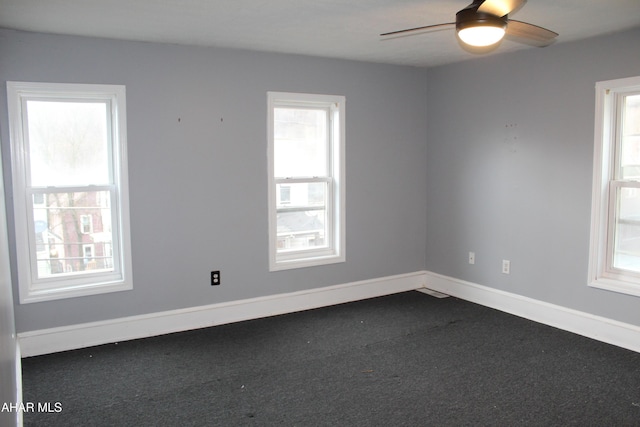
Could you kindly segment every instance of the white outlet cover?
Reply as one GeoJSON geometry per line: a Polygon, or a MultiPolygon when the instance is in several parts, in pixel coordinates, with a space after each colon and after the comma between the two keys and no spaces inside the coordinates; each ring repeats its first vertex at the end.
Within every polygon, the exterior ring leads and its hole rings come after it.
{"type": "Polygon", "coordinates": [[[510,261],[508,260],[503,260],[502,263],[502,273],[506,274],[510,274],[510,261]]]}

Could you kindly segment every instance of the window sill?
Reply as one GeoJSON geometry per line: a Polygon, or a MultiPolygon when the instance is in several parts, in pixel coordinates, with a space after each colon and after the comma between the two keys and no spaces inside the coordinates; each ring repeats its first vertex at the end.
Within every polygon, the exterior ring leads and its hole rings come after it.
{"type": "Polygon", "coordinates": [[[340,263],[345,262],[345,257],[342,255],[332,255],[328,256],[307,258],[299,258],[284,260],[272,260],[269,271],[276,271],[309,267],[340,263]]]}
{"type": "Polygon", "coordinates": [[[589,285],[591,287],[619,293],[623,294],[636,296],[640,297],[640,284],[607,278],[600,278],[592,281],[589,285]]]}
{"type": "Polygon", "coordinates": [[[48,289],[30,289],[27,295],[20,295],[20,303],[23,304],[48,301],[107,293],[131,290],[134,287],[130,281],[123,282],[110,282],[97,284],[65,286],[48,289]]]}

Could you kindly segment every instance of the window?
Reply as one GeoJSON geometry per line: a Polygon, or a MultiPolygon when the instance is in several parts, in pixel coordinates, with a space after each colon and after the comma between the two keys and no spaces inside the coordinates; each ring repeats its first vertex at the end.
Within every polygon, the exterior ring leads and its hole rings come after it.
{"type": "Polygon", "coordinates": [[[80,224],[81,232],[84,234],[91,234],[93,228],[92,223],[92,216],[90,215],[81,215],[80,218],[80,224]]]}
{"type": "Polygon", "coordinates": [[[589,281],[591,286],[640,296],[640,77],[608,81],[598,82],[596,86],[596,111],[592,229],[589,271],[589,281]]]}
{"type": "Polygon", "coordinates": [[[268,92],[269,219],[270,271],[341,262],[345,261],[345,209],[344,155],[345,125],[344,119],[345,97],[338,96],[268,92]]]}
{"type": "Polygon", "coordinates": [[[94,258],[94,245],[92,244],[85,244],[87,245],[83,245],[83,261],[85,265],[85,269],[89,269],[96,268],[95,263],[96,265],[94,258]]]}
{"type": "Polygon", "coordinates": [[[130,250],[126,151],[125,86],[7,82],[9,108],[17,256],[20,302],[25,303],[122,290],[132,289],[130,250]]]}
{"type": "Polygon", "coordinates": [[[278,188],[280,196],[279,198],[280,202],[280,204],[284,205],[285,204],[289,204],[291,201],[291,187],[287,185],[280,185],[276,188],[278,188]]]}

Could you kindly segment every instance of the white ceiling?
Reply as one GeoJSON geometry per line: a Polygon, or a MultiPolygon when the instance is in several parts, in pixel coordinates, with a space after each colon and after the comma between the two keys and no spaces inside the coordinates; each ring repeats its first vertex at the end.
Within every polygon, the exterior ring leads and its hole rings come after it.
{"type": "MultiPolygon", "coordinates": [[[[469,4],[470,0],[175,0],[0,0],[0,27],[40,32],[207,46],[215,46],[289,53],[426,67],[464,60],[478,56],[461,49],[453,29],[390,39],[379,38],[380,33],[401,29],[454,21],[456,12],[469,4]]],[[[532,23],[559,32],[558,43],[580,39],[640,26],[640,0],[530,0],[512,18],[532,23]]],[[[505,39],[492,54],[527,48],[537,49],[505,39]]]]}

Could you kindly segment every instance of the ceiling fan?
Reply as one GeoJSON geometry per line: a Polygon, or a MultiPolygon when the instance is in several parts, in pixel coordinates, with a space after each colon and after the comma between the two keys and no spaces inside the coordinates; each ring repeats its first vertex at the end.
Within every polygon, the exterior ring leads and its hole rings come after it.
{"type": "Polygon", "coordinates": [[[526,0],[473,0],[473,3],[457,12],[455,22],[431,25],[389,32],[379,35],[383,37],[409,35],[416,33],[451,28],[455,28],[459,39],[464,43],[472,47],[483,47],[495,45],[507,34],[522,43],[543,47],[553,43],[559,34],[548,29],[525,22],[509,19],[509,14],[514,13],[526,4],[526,0]]]}

